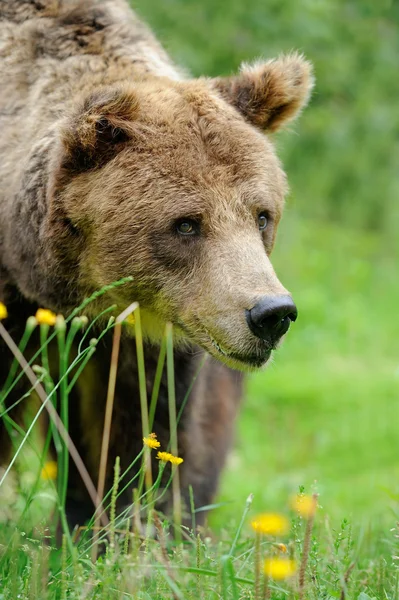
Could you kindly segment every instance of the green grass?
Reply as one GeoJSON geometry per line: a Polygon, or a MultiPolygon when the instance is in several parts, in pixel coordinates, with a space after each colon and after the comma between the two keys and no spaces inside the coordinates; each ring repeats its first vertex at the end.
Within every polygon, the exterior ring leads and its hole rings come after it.
{"type": "MultiPolygon", "coordinates": [[[[299,48],[315,63],[317,83],[313,101],[293,130],[275,137],[292,189],[272,260],[282,281],[293,292],[300,315],[268,370],[248,378],[246,398],[239,418],[237,436],[210,522],[213,534],[199,542],[192,533],[182,547],[148,538],[140,550],[137,538],[131,537],[126,553],[126,537],[118,533],[116,545],[92,567],[83,540],[73,548],[53,549],[43,543],[44,526],[43,513],[49,514],[56,501],[56,491],[42,480],[23,522],[19,520],[37,475],[38,459],[28,452],[0,490],[0,599],[31,598],[135,598],[146,599],[177,598],[216,599],[255,598],[254,538],[249,525],[250,516],[264,510],[288,511],[288,499],[301,486],[319,492],[319,507],[309,558],[306,599],[398,600],[399,471],[398,452],[399,395],[398,320],[399,293],[398,266],[399,182],[396,171],[399,126],[397,60],[399,50],[398,5],[392,1],[295,0],[261,0],[218,2],[211,0],[135,0],[135,8],[149,21],[172,55],[195,75],[229,74],[242,61],[299,48]],[[228,558],[249,493],[255,496],[232,556],[228,558]],[[344,597],[344,578],[353,563],[344,597]]],[[[300,561],[305,524],[294,518],[289,547],[300,561]]],[[[286,583],[273,586],[272,600],[299,597],[286,583]]],[[[270,540],[264,540],[264,551],[271,552],[270,540]]],[[[167,531],[174,523],[162,522],[167,531]]]]}

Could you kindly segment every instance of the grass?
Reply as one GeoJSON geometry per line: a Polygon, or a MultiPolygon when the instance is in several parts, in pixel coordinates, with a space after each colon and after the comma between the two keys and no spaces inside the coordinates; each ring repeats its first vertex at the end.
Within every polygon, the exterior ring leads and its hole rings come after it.
{"type": "MultiPolygon", "coordinates": [[[[307,520],[294,515],[287,504],[300,485],[319,494],[319,505],[309,547],[305,599],[398,600],[399,510],[399,477],[397,424],[399,420],[398,308],[399,302],[397,230],[399,219],[396,167],[398,119],[397,103],[398,7],[394,2],[316,0],[277,2],[231,0],[228,4],[206,0],[136,0],[135,6],[157,32],[173,56],[196,75],[229,74],[242,61],[299,48],[315,63],[317,86],[312,104],[294,130],[275,138],[293,187],[272,260],[284,284],[293,292],[300,315],[268,371],[248,377],[246,398],[239,418],[237,437],[210,520],[211,534],[198,539],[196,531],[184,531],[182,544],[173,545],[167,533],[177,524],[152,515],[156,535],[141,539],[135,532],[133,520],[118,523],[111,516],[106,552],[92,565],[90,542],[84,532],[71,545],[66,534],[61,548],[56,547],[47,518],[58,502],[55,484],[39,477],[42,458],[27,447],[0,487],[0,599],[129,598],[257,599],[268,594],[274,600],[300,598],[298,579],[271,583],[268,591],[262,590],[263,576],[257,581],[261,558],[276,551],[273,541],[282,541],[301,564],[307,520]],[[290,515],[291,529],[287,536],[256,538],[248,522],[260,511],[277,511],[290,515]]],[[[62,502],[65,486],[64,456],[61,451],[59,494],[62,502]]],[[[49,393],[53,383],[43,372],[37,374],[49,393]]],[[[33,447],[40,447],[35,429],[31,439],[33,447]]],[[[136,497],[133,514],[145,503],[136,497]]],[[[116,480],[113,494],[125,484],[116,480]]]]}

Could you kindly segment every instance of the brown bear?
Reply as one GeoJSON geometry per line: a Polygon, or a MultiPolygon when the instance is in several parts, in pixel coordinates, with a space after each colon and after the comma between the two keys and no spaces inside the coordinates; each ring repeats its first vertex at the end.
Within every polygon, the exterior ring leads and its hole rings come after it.
{"type": "MultiPolygon", "coordinates": [[[[307,102],[312,85],[311,65],[298,53],[242,67],[240,73],[230,77],[190,79],[173,64],[148,29],[134,15],[125,0],[0,0],[0,298],[8,307],[7,329],[18,341],[28,316],[41,306],[66,315],[94,291],[125,276],[132,276],[132,282],[116,288],[88,307],[92,316],[114,302],[120,312],[135,300],[140,302],[145,343],[147,388],[151,392],[161,339],[167,321],[174,326],[176,401],[179,410],[205,352],[210,355],[195,382],[179,426],[180,476],[183,499],[192,485],[197,508],[211,503],[230,443],[241,392],[241,372],[263,366],[296,316],[296,305],[273,271],[270,259],[288,185],[268,135],[293,119],[307,102]]],[[[70,433],[92,476],[97,481],[112,336],[105,337],[74,390],[70,403],[70,433]]],[[[142,447],[135,340],[124,334],[121,345],[109,458],[110,471],[117,455],[123,470],[142,447]]],[[[72,465],[68,491],[68,509],[72,523],[83,522],[94,510],[72,465]]],[[[166,375],[162,382],[153,428],[165,448],[169,440],[166,375]]],[[[12,356],[1,343],[0,387],[4,384],[12,356]]],[[[9,450],[8,435],[2,429],[0,447],[4,457],[9,450]]],[[[6,400],[13,404],[26,389],[20,384],[6,400]]]]}

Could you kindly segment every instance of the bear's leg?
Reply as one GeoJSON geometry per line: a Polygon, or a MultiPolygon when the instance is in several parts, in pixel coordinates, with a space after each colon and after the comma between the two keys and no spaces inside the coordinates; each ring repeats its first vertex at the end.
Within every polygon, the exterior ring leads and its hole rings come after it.
{"type": "MultiPolygon", "coordinates": [[[[179,470],[184,510],[184,524],[191,525],[189,493],[190,485],[193,490],[195,507],[199,508],[211,504],[214,500],[221,472],[231,445],[235,418],[241,394],[242,375],[232,371],[208,357],[192,388],[192,384],[203,357],[203,353],[176,350],[174,356],[177,414],[184,407],[178,427],[179,454],[184,460],[179,470]]],[[[111,488],[116,457],[120,458],[121,474],[129,470],[119,485],[119,490],[130,482],[118,501],[118,510],[132,504],[133,489],[139,485],[138,473],[142,464],[141,458],[131,466],[143,447],[138,375],[135,340],[122,336],[119,359],[107,466],[106,491],[111,488]]],[[[70,432],[96,486],[97,484],[112,342],[112,336],[107,336],[85,370],[77,385],[74,400],[70,404],[70,432]]],[[[71,525],[82,524],[93,515],[93,507],[79,475],[71,464],[68,491],[68,509],[71,525]]],[[[168,450],[170,441],[167,376],[165,367],[162,377],[152,431],[156,434],[163,451],[168,450]]],[[[159,348],[149,345],[145,345],[145,363],[147,396],[150,400],[158,360],[159,348]]],[[[170,488],[155,506],[168,514],[172,513],[170,488]]],[[[158,474],[159,462],[156,458],[157,450],[151,450],[153,480],[158,474]]],[[[165,470],[161,488],[167,483],[170,473],[169,464],[165,470]]],[[[202,524],[206,511],[197,513],[197,523],[202,524]]]]}
{"type": "MultiPolygon", "coordinates": [[[[219,484],[221,474],[234,437],[234,429],[236,416],[242,394],[242,374],[231,370],[209,357],[208,358],[194,388],[181,437],[184,448],[185,461],[182,466],[181,473],[181,481],[182,493],[186,510],[185,524],[190,527],[192,523],[189,488],[192,487],[195,509],[200,509],[214,503],[219,484]]],[[[207,514],[207,510],[195,512],[195,521],[197,525],[203,525],[207,514]]]]}

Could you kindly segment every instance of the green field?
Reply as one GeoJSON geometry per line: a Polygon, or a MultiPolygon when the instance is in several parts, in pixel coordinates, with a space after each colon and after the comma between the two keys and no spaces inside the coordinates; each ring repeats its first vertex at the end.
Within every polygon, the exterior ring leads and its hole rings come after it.
{"type": "MultiPolygon", "coordinates": [[[[49,559],[41,546],[25,548],[20,538],[0,560],[3,577],[0,599],[46,597],[40,586],[49,563],[56,591],[48,598],[193,598],[233,600],[259,598],[248,583],[238,582],[237,595],[224,558],[229,552],[249,493],[255,494],[251,514],[261,511],[286,512],[288,500],[300,487],[319,494],[319,508],[310,559],[312,582],[304,599],[399,600],[398,540],[399,500],[399,176],[399,113],[398,108],[399,4],[393,1],[295,0],[232,0],[218,3],[212,0],[136,0],[133,4],[138,13],[148,21],[173,57],[195,76],[230,74],[242,62],[299,48],[315,65],[316,86],[312,102],[291,130],[274,136],[292,187],[272,260],[280,279],[293,294],[300,314],[267,371],[249,376],[235,442],[210,521],[214,540],[179,551],[170,550],[171,569],[178,569],[176,579],[154,573],[145,585],[137,580],[137,570],[160,558],[149,542],[149,555],[122,556],[110,553],[92,569],[81,546],[78,557],[57,552],[49,559]],[[190,576],[186,570],[198,564],[198,551],[203,572],[190,576]],[[39,555],[42,571],[35,573],[33,566],[39,555]],[[349,568],[351,584],[342,583],[349,568]],[[19,585],[10,585],[11,572],[19,585]]],[[[254,574],[253,542],[247,518],[239,543],[232,554],[236,576],[252,581],[254,574]]],[[[21,494],[32,484],[32,477],[23,471],[20,485],[2,490],[3,515],[11,516],[24,508],[21,494]]],[[[292,547],[300,557],[305,523],[294,523],[292,547]]],[[[299,598],[278,585],[272,589],[272,600],[299,598]]],[[[2,544],[15,525],[3,519],[2,544]]]]}

